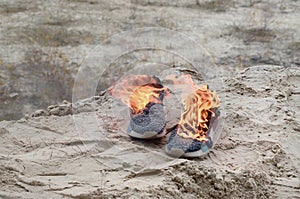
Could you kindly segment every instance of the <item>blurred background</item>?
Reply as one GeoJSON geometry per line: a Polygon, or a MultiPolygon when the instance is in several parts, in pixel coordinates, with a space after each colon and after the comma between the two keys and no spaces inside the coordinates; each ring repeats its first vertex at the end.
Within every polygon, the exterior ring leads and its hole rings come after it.
{"type": "MultiPolygon", "coordinates": [[[[223,69],[222,74],[230,77],[236,71],[253,65],[264,64],[282,65],[288,67],[300,67],[300,2],[296,0],[149,0],[0,0],[0,120],[15,120],[38,109],[45,108],[52,104],[60,103],[64,100],[72,101],[72,90],[77,72],[84,59],[94,47],[105,42],[111,35],[136,28],[149,27],[160,27],[179,31],[187,34],[201,44],[211,55],[216,65],[223,69]]],[[[107,48],[113,51],[118,45],[107,44],[107,48]]],[[[110,71],[106,71],[108,76],[110,71]]]]}

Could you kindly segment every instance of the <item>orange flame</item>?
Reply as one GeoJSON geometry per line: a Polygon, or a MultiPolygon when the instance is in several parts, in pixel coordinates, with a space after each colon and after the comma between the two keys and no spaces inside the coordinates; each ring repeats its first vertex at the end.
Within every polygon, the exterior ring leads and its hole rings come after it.
{"type": "Polygon", "coordinates": [[[220,106],[220,102],[219,98],[216,93],[209,90],[208,85],[204,84],[199,86],[194,83],[190,75],[182,75],[178,77],[174,75],[170,75],[166,77],[173,82],[176,90],[185,91],[181,95],[182,100],[185,106],[185,110],[180,119],[179,123],[179,127],[177,133],[181,136],[185,138],[189,138],[196,139],[200,141],[208,141],[207,135],[211,118],[215,116],[215,110],[220,106]],[[186,92],[190,90],[190,93],[186,92]]]}
{"type": "Polygon", "coordinates": [[[113,85],[109,90],[111,95],[121,100],[125,104],[130,107],[134,114],[140,113],[144,110],[148,103],[152,102],[157,103],[162,103],[160,99],[160,92],[166,89],[160,84],[159,80],[154,77],[152,77],[145,75],[129,75],[120,79],[117,84],[113,85]]]}

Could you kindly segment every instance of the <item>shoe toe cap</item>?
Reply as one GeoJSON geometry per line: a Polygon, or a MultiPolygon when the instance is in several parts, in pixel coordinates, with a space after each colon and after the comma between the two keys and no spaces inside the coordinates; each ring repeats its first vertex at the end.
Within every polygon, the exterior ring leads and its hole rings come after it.
{"type": "Polygon", "coordinates": [[[177,129],[176,127],[171,133],[168,143],[166,147],[166,151],[169,155],[178,157],[183,156],[189,157],[199,156],[204,154],[208,152],[212,147],[212,140],[211,142],[210,138],[208,142],[200,141],[194,139],[188,138],[184,138],[180,136],[176,133],[177,129]]]}

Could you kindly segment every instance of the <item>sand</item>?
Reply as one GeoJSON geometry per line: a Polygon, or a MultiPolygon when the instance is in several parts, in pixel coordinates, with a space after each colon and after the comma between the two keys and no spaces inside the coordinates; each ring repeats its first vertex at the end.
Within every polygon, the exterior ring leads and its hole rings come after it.
{"type": "MultiPolygon", "coordinates": [[[[76,75],[83,61],[98,44],[105,44],[105,51],[109,55],[122,56],[130,59],[129,64],[125,58],[121,65],[136,65],[138,61],[147,63],[150,53],[136,51],[126,56],[126,49],[120,50],[127,41],[123,39],[118,42],[105,42],[111,37],[123,32],[142,28],[153,27],[172,30],[184,34],[193,39],[210,53],[214,62],[223,72],[224,76],[230,76],[237,71],[256,65],[269,64],[293,67],[300,65],[300,24],[299,1],[291,0],[186,0],[170,0],[164,1],[154,0],[13,0],[0,0],[0,7],[1,28],[0,37],[0,120],[16,120],[39,109],[43,109],[52,104],[60,103],[64,100],[72,100],[72,90],[76,75]]],[[[172,50],[174,46],[182,46],[186,53],[175,49],[179,55],[184,56],[199,53],[183,38],[177,38],[167,44],[169,38],[165,37],[163,42],[155,38],[156,44],[166,43],[167,50],[172,50]]],[[[117,78],[116,74],[124,74],[117,63],[113,63],[114,73],[108,73],[100,89],[105,89],[111,84],[105,82],[117,78]]],[[[181,60],[176,56],[164,55],[164,58],[168,57],[168,65],[178,64],[181,60]]],[[[150,38],[145,37],[142,41],[146,41],[150,38]]],[[[200,60],[202,64],[206,60],[200,60]]],[[[104,68],[103,64],[98,66],[104,68]]]]}
{"type": "MultiPolygon", "coordinates": [[[[299,146],[300,142],[300,99],[300,42],[299,1],[291,0],[278,1],[260,0],[186,0],[182,1],[136,0],[0,0],[0,7],[0,198],[189,198],[300,198],[300,182],[299,178],[300,158],[299,146]],[[191,66],[183,58],[194,56],[193,62],[205,67],[201,74],[217,92],[222,102],[222,124],[219,131],[220,137],[214,149],[205,157],[189,159],[175,159],[165,155],[164,148],[168,137],[153,142],[130,139],[124,132],[128,122],[128,109],[112,98],[105,91],[100,93],[131,68],[133,72],[159,74],[162,80],[166,75],[181,71],[176,67],[187,67],[180,72],[191,73],[198,83],[202,81],[202,76],[190,70],[191,66]],[[85,60],[90,61],[86,72],[90,75],[81,77],[88,84],[83,95],[72,90],[76,76],[85,60]],[[151,51],[135,49],[132,53],[128,53],[128,44],[138,38],[142,46],[150,43],[161,46],[169,51],[151,51]],[[180,38],[172,34],[136,34],[135,30],[150,27],[188,35],[180,38]],[[93,56],[86,57],[100,44],[107,56],[93,63],[93,56]],[[209,59],[187,39],[191,38],[211,55],[209,59]],[[111,56],[118,57],[111,64],[110,70],[103,71],[111,56]],[[104,72],[95,97],[95,87],[88,82],[95,83],[104,72]],[[163,66],[173,68],[158,72],[152,68],[159,70],[163,66]],[[178,56],[167,54],[172,50],[176,51],[178,56]]],[[[166,108],[167,128],[172,127],[178,120],[182,107],[176,97],[164,102],[166,108]]]]}
{"type": "Polygon", "coordinates": [[[218,92],[222,101],[223,123],[220,131],[221,135],[214,149],[204,157],[189,159],[180,158],[175,159],[168,156],[163,151],[168,137],[154,141],[142,141],[129,138],[120,128],[124,124],[121,115],[117,115],[113,112],[116,101],[104,92],[98,96],[73,104],[66,102],[60,105],[54,105],[43,111],[37,111],[31,116],[15,121],[0,121],[0,198],[162,198],[298,198],[300,194],[300,181],[299,177],[300,159],[299,147],[300,143],[300,109],[299,92],[300,82],[300,72],[298,68],[286,67],[271,65],[260,65],[247,68],[234,74],[232,78],[224,78],[224,88],[218,92]]]}

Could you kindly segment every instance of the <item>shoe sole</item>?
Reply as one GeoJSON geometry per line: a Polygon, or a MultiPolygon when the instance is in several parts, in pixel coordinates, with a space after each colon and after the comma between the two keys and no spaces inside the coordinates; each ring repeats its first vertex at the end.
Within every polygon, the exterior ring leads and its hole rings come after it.
{"type": "Polygon", "coordinates": [[[176,158],[183,157],[192,157],[190,158],[198,157],[202,156],[209,152],[212,147],[212,142],[209,138],[210,141],[206,142],[199,141],[192,139],[188,138],[184,138],[180,136],[177,134],[178,126],[179,125],[175,125],[170,131],[171,132],[168,143],[165,147],[165,152],[169,155],[176,158]]]}
{"type": "Polygon", "coordinates": [[[198,150],[193,152],[184,152],[184,150],[178,148],[168,149],[167,145],[165,148],[165,152],[169,155],[173,157],[179,158],[180,157],[188,157],[193,158],[202,156],[208,153],[210,151],[203,152],[202,150],[198,150]]]}
{"type": "Polygon", "coordinates": [[[144,139],[151,139],[160,138],[164,136],[165,136],[166,132],[165,129],[162,133],[158,134],[157,132],[151,131],[145,131],[143,134],[135,132],[136,131],[130,130],[132,131],[128,132],[128,135],[135,138],[144,139]]]}

